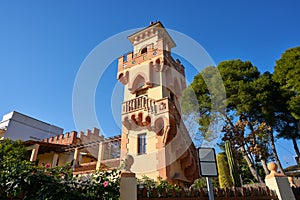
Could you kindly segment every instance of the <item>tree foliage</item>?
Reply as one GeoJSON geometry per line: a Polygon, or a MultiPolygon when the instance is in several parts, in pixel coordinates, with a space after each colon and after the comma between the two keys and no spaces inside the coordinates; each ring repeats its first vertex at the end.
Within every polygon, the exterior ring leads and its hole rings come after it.
{"type": "Polygon", "coordinates": [[[293,116],[294,117],[298,120],[300,120],[300,47],[295,47],[297,48],[292,48],[285,51],[282,55],[280,59],[276,61],[276,65],[274,71],[274,80],[279,83],[281,87],[283,90],[285,96],[288,97],[287,105],[289,110],[293,116]]]}
{"type": "Polygon", "coordinates": [[[276,99],[278,88],[272,79],[272,75],[268,72],[261,74],[255,66],[254,67],[250,61],[232,60],[219,63],[217,67],[208,67],[198,74],[191,85],[197,97],[198,103],[198,108],[200,115],[198,120],[201,134],[204,138],[213,135],[223,133],[223,141],[228,140],[232,142],[233,149],[241,151],[253,175],[258,181],[262,181],[257,171],[257,161],[261,164],[266,173],[268,173],[266,163],[269,158],[274,158],[281,169],[281,165],[276,152],[274,136],[274,129],[279,121],[275,117],[279,114],[275,108],[277,104],[276,99]],[[224,84],[226,92],[226,98],[217,95],[220,88],[224,84]],[[222,123],[221,130],[211,128],[214,123],[215,119],[223,119],[217,120],[217,124],[222,123]],[[222,75],[222,83],[216,81],[216,70],[222,75]],[[213,103],[212,99],[216,99],[213,103]]]}
{"type": "Polygon", "coordinates": [[[30,174],[34,167],[27,159],[27,154],[26,150],[23,146],[21,141],[12,142],[11,140],[5,139],[0,142],[0,184],[1,182],[0,189],[0,196],[18,196],[22,191],[22,187],[25,183],[25,178],[30,174]]]}
{"type": "Polygon", "coordinates": [[[221,130],[217,131],[213,130],[218,129],[221,118],[220,114],[225,112],[225,99],[226,101],[225,89],[222,83],[222,79],[220,74],[216,67],[207,67],[198,75],[194,77],[194,81],[183,93],[181,100],[181,106],[184,119],[187,114],[190,118],[187,119],[196,119],[193,121],[198,121],[199,126],[198,128],[200,137],[196,137],[199,141],[199,139],[203,141],[205,146],[211,146],[219,138],[221,130]]]}
{"type": "Polygon", "coordinates": [[[278,137],[286,139],[292,139],[295,151],[298,157],[300,157],[300,152],[297,143],[297,139],[300,139],[300,84],[300,47],[297,47],[286,50],[282,55],[280,59],[276,61],[276,66],[275,66],[273,79],[280,85],[280,92],[282,101],[278,104],[278,108],[280,108],[280,120],[277,124],[278,132],[279,132],[278,137]]]}

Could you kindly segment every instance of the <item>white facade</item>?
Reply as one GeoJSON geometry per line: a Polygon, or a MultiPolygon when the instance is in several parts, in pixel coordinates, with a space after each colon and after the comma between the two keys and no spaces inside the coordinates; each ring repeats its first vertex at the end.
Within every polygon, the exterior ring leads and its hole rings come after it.
{"type": "Polygon", "coordinates": [[[29,140],[40,140],[58,135],[63,134],[63,129],[61,128],[44,122],[25,115],[15,111],[9,113],[4,115],[1,122],[0,123],[0,130],[2,130],[2,132],[0,132],[0,139],[7,138],[9,138],[13,140],[17,140],[19,139],[24,141],[29,140]]]}

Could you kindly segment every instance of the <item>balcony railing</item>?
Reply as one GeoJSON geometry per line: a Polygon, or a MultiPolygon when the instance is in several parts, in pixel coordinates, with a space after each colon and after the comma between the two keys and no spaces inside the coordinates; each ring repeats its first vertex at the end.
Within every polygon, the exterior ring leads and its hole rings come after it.
{"type": "Polygon", "coordinates": [[[122,114],[124,114],[140,110],[150,111],[149,112],[155,113],[156,109],[156,101],[145,96],[142,96],[125,102],[123,102],[122,107],[122,114]]]}
{"type": "Polygon", "coordinates": [[[122,105],[122,115],[127,114],[129,113],[144,110],[142,111],[147,111],[152,114],[159,114],[161,113],[170,111],[172,114],[179,113],[174,103],[167,97],[157,100],[152,99],[145,96],[141,96],[131,100],[123,102],[122,105]]]}

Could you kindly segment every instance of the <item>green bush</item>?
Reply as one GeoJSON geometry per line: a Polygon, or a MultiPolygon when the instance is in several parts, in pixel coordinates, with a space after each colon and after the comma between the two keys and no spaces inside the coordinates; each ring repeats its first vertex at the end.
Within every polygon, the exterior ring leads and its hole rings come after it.
{"type": "MultiPolygon", "coordinates": [[[[165,190],[170,193],[171,192],[174,190],[177,192],[178,192],[180,188],[179,186],[175,184],[171,184],[166,180],[159,176],[158,178],[157,176],[157,180],[154,180],[144,175],[141,179],[137,179],[137,184],[149,190],[151,190],[155,188],[158,193],[158,197],[159,195],[161,198],[163,190],[165,190]]],[[[153,194],[148,192],[147,195],[147,197],[152,197],[153,194]]]]}

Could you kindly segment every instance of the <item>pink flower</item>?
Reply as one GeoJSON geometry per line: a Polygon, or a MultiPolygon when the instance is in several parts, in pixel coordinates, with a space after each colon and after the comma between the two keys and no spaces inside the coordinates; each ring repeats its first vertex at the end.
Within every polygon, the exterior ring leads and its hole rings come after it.
{"type": "Polygon", "coordinates": [[[108,180],[107,182],[106,180],[103,184],[104,187],[107,187],[109,184],[108,180]]]}
{"type": "Polygon", "coordinates": [[[48,163],[45,165],[45,168],[50,168],[51,165],[48,163]]]}

